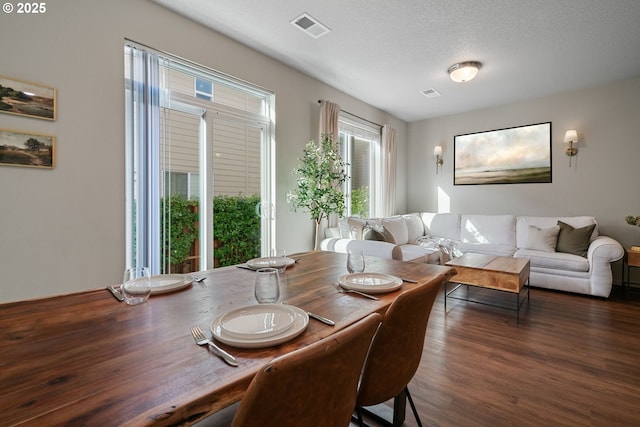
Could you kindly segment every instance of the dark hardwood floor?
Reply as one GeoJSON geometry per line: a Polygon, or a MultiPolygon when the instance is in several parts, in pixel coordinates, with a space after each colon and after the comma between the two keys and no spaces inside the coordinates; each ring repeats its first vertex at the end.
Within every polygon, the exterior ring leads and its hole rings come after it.
{"type": "MultiPolygon", "coordinates": [[[[624,298],[619,287],[615,287],[612,297],[605,299],[532,288],[530,302],[523,303],[519,324],[513,311],[449,299],[445,316],[442,291],[436,301],[430,318],[421,365],[409,386],[424,425],[447,427],[488,426],[494,427],[507,426],[640,426],[640,289],[629,290],[624,298]]],[[[489,302],[514,305],[513,296],[498,292],[482,292],[489,302]]],[[[408,406],[405,427],[418,426],[408,406]]],[[[228,422],[217,424],[202,423],[207,426],[228,426],[228,422]]]]}
{"type": "MultiPolygon", "coordinates": [[[[530,302],[523,305],[519,324],[513,311],[449,299],[445,316],[442,292],[434,306],[429,325],[421,366],[409,386],[425,426],[640,426],[640,289],[630,289],[623,298],[619,287],[615,287],[611,297],[604,299],[532,288],[530,302]]],[[[493,302],[500,302],[506,294],[492,292],[486,295],[493,302]]],[[[412,414],[407,410],[405,426],[416,426],[412,414]]],[[[511,294],[507,304],[514,305],[511,294]]]]}

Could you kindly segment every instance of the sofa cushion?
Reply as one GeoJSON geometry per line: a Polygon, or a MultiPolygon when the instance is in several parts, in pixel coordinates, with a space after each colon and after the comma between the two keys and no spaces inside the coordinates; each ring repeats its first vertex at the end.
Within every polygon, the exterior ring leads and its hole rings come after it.
{"type": "Polygon", "coordinates": [[[403,245],[399,245],[394,249],[400,253],[398,259],[405,261],[419,260],[431,264],[440,264],[441,256],[441,252],[437,249],[429,248],[425,248],[418,245],[410,244],[403,245]]]}
{"type": "Polygon", "coordinates": [[[568,224],[562,221],[558,221],[559,232],[556,249],[559,252],[569,253],[583,257],[587,256],[588,249],[591,238],[591,236],[596,225],[594,224],[585,227],[575,228],[568,224]]]}
{"type": "Polygon", "coordinates": [[[558,235],[561,228],[557,225],[553,227],[542,229],[532,225],[528,225],[527,238],[523,248],[524,249],[538,250],[548,252],[555,252],[558,239],[558,235]]]}
{"type": "Polygon", "coordinates": [[[419,238],[423,237],[425,233],[424,225],[420,217],[416,214],[409,214],[402,217],[404,217],[408,234],[408,243],[417,244],[419,238]]]}
{"type": "Polygon", "coordinates": [[[516,218],[511,215],[462,215],[461,220],[461,242],[470,243],[487,243],[501,245],[509,245],[515,247],[515,228],[516,218]]]}
{"type": "Polygon", "coordinates": [[[519,249],[512,255],[516,258],[529,258],[531,267],[537,267],[558,270],[562,270],[578,272],[589,272],[589,262],[586,258],[571,254],[558,252],[553,253],[542,251],[526,249],[519,249]]]}
{"type": "Polygon", "coordinates": [[[420,214],[420,216],[423,222],[425,230],[425,235],[428,236],[444,238],[449,240],[458,241],[460,240],[460,214],[454,213],[431,213],[425,212],[420,214]]]}
{"type": "Polygon", "coordinates": [[[475,253],[498,256],[502,256],[511,257],[516,249],[514,246],[508,245],[503,245],[483,243],[460,243],[457,245],[457,249],[464,253],[470,252],[475,253]]]}
{"type": "Polygon", "coordinates": [[[402,245],[408,243],[408,232],[406,223],[405,219],[401,216],[393,216],[395,217],[384,218],[380,219],[380,224],[384,227],[384,231],[385,241],[398,245],[402,245]]]}

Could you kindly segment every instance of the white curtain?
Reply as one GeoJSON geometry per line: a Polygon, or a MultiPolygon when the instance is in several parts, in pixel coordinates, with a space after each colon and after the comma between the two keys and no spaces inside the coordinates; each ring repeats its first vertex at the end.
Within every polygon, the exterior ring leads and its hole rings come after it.
{"type": "Polygon", "coordinates": [[[127,211],[127,228],[128,240],[136,244],[126,245],[136,251],[128,250],[126,263],[127,267],[146,266],[150,268],[151,274],[160,274],[160,238],[158,233],[160,221],[159,209],[153,209],[160,204],[160,191],[157,177],[160,176],[159,165],[160,93],[159,58],[151,52],[129,46],[130,56],[130,65],[131,75],[126,100],[129,105],[127,110],[130,115],[126,118],[127,128],[127,196],[128,202],[127,211]]]}
{"type": "Polygon", "coordinates": [[[396,129],[384,124],[382,130],[381,151],[381,178],[380,193],[377,216],[384,217],[395,215],[396,187],[396,162],[397,154],[396,129]]]}

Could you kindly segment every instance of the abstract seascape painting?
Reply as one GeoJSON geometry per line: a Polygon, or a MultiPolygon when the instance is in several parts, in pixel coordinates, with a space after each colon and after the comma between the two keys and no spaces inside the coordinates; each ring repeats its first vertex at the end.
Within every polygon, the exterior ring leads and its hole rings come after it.
{"type": "Polygon", "coordinates": [[[503,184],[526,183],[551,183],[551,122],[542,123],[454,136],[454,185],[503,184]]]}

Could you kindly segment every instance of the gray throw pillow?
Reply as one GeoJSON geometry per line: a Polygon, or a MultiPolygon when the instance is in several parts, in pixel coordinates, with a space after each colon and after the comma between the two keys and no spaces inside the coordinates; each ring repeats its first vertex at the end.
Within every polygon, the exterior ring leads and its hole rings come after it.
{"type": "Polygon", "coordinates": [[[557,252],[563,252],[585,257],[587,256],[588,249],[591,237],[596,225],[596,223],[585,227],[575,228],[561,221],[557,221],[560,228],[556,249],[557,252]]]}
{"type": "Polygon", "coordinates": [[[363,230],[363,240],[367,240],[384,241],[385,239],[383,234],[368,226],[366,226],[363,230]]]}

